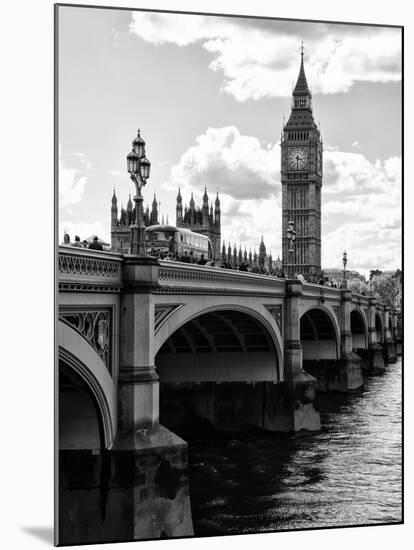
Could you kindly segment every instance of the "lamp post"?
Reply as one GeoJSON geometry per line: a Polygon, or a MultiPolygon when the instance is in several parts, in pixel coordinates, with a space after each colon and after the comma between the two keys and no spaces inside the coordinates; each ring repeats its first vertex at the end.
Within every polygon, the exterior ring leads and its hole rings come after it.
{"type": "Polygon", "coordinates": [[[344,251],[342,260],[344,269],[343,270],[343,288],[345,289],[347,288],[346,273],[347,258],[347,254],[346,251],[344,251]]]}
{"type": "MultiPolygon", "coordinates": [[[[294,245],[296,237],[296,232],[294,229],[294,222],[289,220],[288,225],[286,232],[288,241],[288,252],[289,264],[293,264],[292,263],[291,259],[291,255],[293,255],[294,251],[294,245]]],[[[289,271],[288,275],[292,277],[293,273],[291,273],[292,269],[290,265],[288,271],[289,271]]]]}
{"type": "Polygon", "coordinates": [[[135,223],[130,226],[131,232],[131,246],[130,250],[131,254],[139,255],[141,256],[145,255],[145,238],[144,231],[145,229],[143,221],[143,199],[141,190],[145,185],[150,173],[150,162],[145,156],[145,141],[141,138],[139,129],[138,128],[137,136],[132,143],[132,150],[127,156],[127,168],[131,179],[134,183],[136,188],[136,194],[133,198],[135,203],[135,223]]]}

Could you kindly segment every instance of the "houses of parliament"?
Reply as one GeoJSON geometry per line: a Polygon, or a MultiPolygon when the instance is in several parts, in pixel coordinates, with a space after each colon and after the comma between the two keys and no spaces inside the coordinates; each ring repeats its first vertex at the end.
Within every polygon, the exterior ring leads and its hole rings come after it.
{"type": "MultiPolygon", "coordinates": [[[[179,188],[176,203],[176,227],[189,229],[197,233],[207,236],[212,244],[213,260],[220,261],[221,245],[221,213],[219,196],[217,195],[214,202],[214,210],[212,202],[210,204],[206,189],[205,189],[201,207],[197,207],[192,193],[189,206],[183,204],[181,193],[179,188]]],[[[112,251],[126,253],[130,251],[130,241],[131,235],[130,226],[135,218],[135,209],[130,196],[125,210],[122,206],[118,217],[118,203],[116,195],[114,190],[112,199],[111,214],[111,247],[112,251]]],[[[147,207],[144,213],[143,220],[146,227],[159,224],[164,224],[164,219],[159,220],[158,203],[155,193],[151,210],[147,207]]],[[[168,226],[168,218],[166,222],[168,226]]]]}
{"type": "MultiPolygon", "coordinates": [[[[304,54],[302,45],[299,75],[292,93],[291,113],[287,122],[282,129],[281,142],[282,225],[282,260],[277,262],[287,277],[293,277],[297,274],[302,274],[308,281],[317,281],[321,274],[321,202],[323,145],[319,130],[313,118],[312,97],[306,78],[304,66],[304,54]],[[294,242],[288,232],[289,227],[294,230],[294,242]]],[[[262,239],[259,246],[259,254],[241,250],[221,242],[221,214],[220,201],[218,192],[214,201],[210,201],[205,188],[201,206],[196,206],[192,193],[188,206],[183,206],[183,199],[179,188],[176,200],[176,227],[189,229],[197,233],[207,236],[212,244],[213,261],[227,263],[236,267],[242,264],[266,266],[271,270],[273,265],[271,255],[266,255],[266,248],[262,239]]],[[[128,252],[130,248],[130,226],[135,218],[135,211],[130,196],[126,208],[118,209],[117,198],[114,190],[111,209],[111,249],[117,252],[128,252]]],[[[147,205],[144,215],[144,222],[146,227],[160,223],[157,198],[154,194],[151,211],[147,205]]]]}

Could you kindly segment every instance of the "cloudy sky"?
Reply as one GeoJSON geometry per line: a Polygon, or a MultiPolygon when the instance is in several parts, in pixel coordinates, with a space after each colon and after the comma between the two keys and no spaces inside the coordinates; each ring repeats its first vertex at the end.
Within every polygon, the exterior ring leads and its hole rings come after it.
{"type": "Polygon", "coordinates": [[[60,240],[64,230],[85,238],[94,233],[110,238],[110,206],[113,187],[124,206],[134,189],[127,172],[125,157],[139,126],[147,143],[147,156],[152,164],[152,173],[143,194],[150,204],[155,191],[161,204],[160,210],[174,223],[177,188],[181,186],[184,203],[189,202],[191,191],[199,205],[205,185],[211,198],[219,190],[222,206],[222,238],[229,243],[257,249],[261,234],[274,257],[281,251],[280,133],[284,116],[289,117],[291,92],[299,71],[301,39],[305,46],[305,69],[312,92],[315,120],[320,122],[324,145],[322,267],[340,267],[343,249],[348,251],[349,267],[366,273],[370,268],[393,269],[401,266],[401,30],[393,28],[136,12],[102,9],[61,7],[59,11],[59,170],[60,240]]]}

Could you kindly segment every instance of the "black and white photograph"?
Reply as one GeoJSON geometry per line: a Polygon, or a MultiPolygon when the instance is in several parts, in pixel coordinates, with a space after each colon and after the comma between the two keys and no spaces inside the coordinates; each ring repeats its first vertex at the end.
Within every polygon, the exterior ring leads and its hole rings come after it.
{"type": "Polygon", "coordinates": [[[56,272],[55,387],[55,545],[72,545],[270,533],[300,530],[403,524],[402,383],[403,379],[402,130],[403,26],[358,22],[307,20],[293,6],[291,19],[142,9],[56,4],[55,9],[55,241],[56,272]]]}

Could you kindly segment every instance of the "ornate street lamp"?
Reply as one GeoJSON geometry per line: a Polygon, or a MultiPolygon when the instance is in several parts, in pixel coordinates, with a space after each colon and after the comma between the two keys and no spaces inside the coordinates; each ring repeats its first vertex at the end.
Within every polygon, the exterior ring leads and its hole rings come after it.
{"type": "MultiPolygon", "coordinates": [[[[291,256],[293,255],[294,251],[294,245],[296,238],[296,232],[294,229],[294,222],[289,220],[288,225],[286,232],[288,241],[288,250],[289,264],[293,263],[291,256]]],[[[289,277],[293,275],[293,273],[291,273],[292,269],[291,264],[288,269],[289,273],[289,277]]]]}
{"type": "Polygon", "coordinates": [[[138,128],[137,136],[132,143],[133,150],[127,156],[127,168],[131,179],[134,183],[136,188],[136,194],[133,198],[135,203],[136,210],[135,223],[130,226],[131,232],[131,254],[141,255],[145,255],[145,241],[143,215],[143,199],[141,191],[150,175],[150,162],[145,156],[145,141],[141,138],[139,129],[138,128]]]}
{"type": "Polygon", "coordinates": [[[347,289],[346,271],[347,259],[347,255],[346,251],[344,251],[342,260],[344,269],[343,270],[343,288],[347,289]]]}

